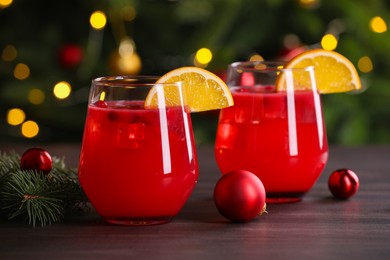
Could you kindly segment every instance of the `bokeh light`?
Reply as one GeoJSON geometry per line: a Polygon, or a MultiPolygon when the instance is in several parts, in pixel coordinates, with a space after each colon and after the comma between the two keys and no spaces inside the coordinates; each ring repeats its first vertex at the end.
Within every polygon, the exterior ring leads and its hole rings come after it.
{"type": "Polygon", "coordinates": [[[30,74],[30,70],[28,66],[27,65],[22,63],[18,63],[15,67],[14,69],[14,73],[13,73],[15,78],[21,80],[27,79],[28,78],[30,74]]]}
{"type": "Polygon", "coordinates": [[[129,5],[125,7],[124,7],[121,12],[122,17],[125,21],[129,22],[135,19],[136,15],[136,10],[133,6],[129,5]]]}
{"type": "Polygon", "coordinates": [[[68,82],[64,81],[63,81],[56,83],[53,89],[53,93],[56,98],[61,99],[65,99],[70,96],[71,90],[71,86],[68,82]]]}
{"type": "Polygon", "coordinates": [[[257,54],[255,54],[251,56],[249,60],[250,61],[264,61],[264,59],[261,55],[257,54]]]}
{"type": "Polygon", "coordinates": [[[7,113],[7,123],[14,126],[19,125],[24,122],[26,115],[25,117],[25,113],[22,109],[16,108],[11,108],[13,109],[9,109],[7,113]]]}
{"type": "Polygon", "coordinates": [[[122,39],[119,45],[118,51],[120,56],[124,56],[131,55],[133,54],[135,50],[135,46],[134,41],[129,38],[125,37],[127,38],[122,39]]]}
{"type": "Polygon", "coordinates": [[[210,63],[210,62],[212,59],[212,53],[210,49],[206,48],[200,48],[196,53],[195,58],[197,63],[204,65],[210,63]]]}
{"type": "Polygon", "coordinates": [[[358,62],[358,67],[361,72],[366,73],[367,73],[373,70],[373,64],[371,60],[368,56],[364,56],[360,58],[358,62]]]}
{"type": "Polygon", "coordinates": [[[300,6],[305,7],[303,8],[313,9],[319,7],[320,3],[320,0],[299,0],[298,2],[300,6]]]}
{"type": "Polygon", "coordinates": [[[31,120],[27,121],[22,124],[21,131],[22,135],[27,138],[32,138],[38,135],[39,131],[39,127],[37,123],[34,121],[31,120]]]}
{"type": "Polygon", "coordinates": [[[104,28],[106,24],[107,20],[106,15],[101,11],[94,11],[90,17],[90,23],[93,28],[97,30],[100,30],[104,28]]]}
{"type": "Polygon", "coordinates": [[[10,62],[16,59],[17,55],[17,49],[12,45],[6,45],[3,50],[2,53],[1,57],[3,61],[10,62]]]}
{"type": "Polygon", "coordinates": [[[382,17],[377,16],[375,17],[373,17],[370,21],[369,26],[372,31],[378,33],[382,33],[386,31],[387,31],[387,26],[385,22],[382,17]]]}
{"type": "Polygon", "coordinates": [[[118,50],[113,52],[110,58],[110,62],[109,66],[113,73],[118,74],[129,74],[131,75],[139,73],[142,67],[141,59],[135,50],[135,44],[133,40],[129,37],[125,37],[120,42],[118,50]]]}
{"type": "Polygon", "coordinates": [[[285,35],[283,38],[283,44],[286,49],[293,49],[299,47],[301,44],[301,42],[298,36],[295,34],[290,33],[290,34],[285,35]]]}
{"type": "Polygon", "coordinates": [[[35,89],[30,90],[28,94],[28,98],[29,102],[35,105],[37,105],[43,103],[45,99],[45,95],[43,91],[39,89],[33,88],[35,89]]]}
{"type": "Polygon", "coordinates": [[[331,51],[336,49],[338,43],[337,39],[334,35],[330,34],[325,34],[327,35],[324,35],[321,41],[321,45],[323,49],[331,51]]]}
{"type": "Polygon", "coordinates": [[[4,7],[3,8],[10,6],[12,4],[13,0],[0,0],[0,7],[4,7]]]}

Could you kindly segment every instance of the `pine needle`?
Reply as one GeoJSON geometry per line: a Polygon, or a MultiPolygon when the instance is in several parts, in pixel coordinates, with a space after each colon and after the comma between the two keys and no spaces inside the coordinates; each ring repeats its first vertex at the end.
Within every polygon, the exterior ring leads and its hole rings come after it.
{"type": "Polygon", "coordinates": [[[28,216],[29,223],[35,226],[38,221],[43,226],[59,221],[62,217],[64,212],[64,202],[60,199],[61,195],[57,189],[50,184],[45,175],[34,171],[22,171],[20,170],[11,175],[8,182],[3,185],[2,193],[3,201],[3,209],[9,210],[8,216],[11,219],[21,216],[28,216]]]}
{"type": "Polygon", "coordinates": [[[30,170],[20,170],[20,156],[13,152],[7,154],[0,152],[0,209],[11,219],[19,218],[28,220],[28,223],[34,227],[39,224],[43,226],[60,221],[64,218],[64,214],[67,207],[73,207],[86,205],[87,199],[78,182],[77,173],[76,169],[67,168],[63,159],[53,157],[53,170],[47,175],[41,172],[30,170]]]}

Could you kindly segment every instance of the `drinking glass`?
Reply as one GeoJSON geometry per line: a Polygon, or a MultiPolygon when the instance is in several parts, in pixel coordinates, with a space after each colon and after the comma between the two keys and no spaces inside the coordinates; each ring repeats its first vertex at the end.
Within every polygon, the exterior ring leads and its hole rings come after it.
{"type": "Polygon", "coordinates": [[[227,83],[232,93],[235,105],[221,110],[217,130],[215,145],[215,155],[218,166],[223,174],[240,169],[250,171],[258,176],[265,186],[267,202],[271,203],[294,202],[300,201],[303,195],[309,191],[315,183],[326,164],[328,157],[328,147],[320,97],[317,91],[314,70],[313,66],[299,69],[289,69],[283,68],[281,63],[273,62],[237,62],[230,65],[227,72],[227,83]],[[278,80],[281,87],[282,91],[276,91],[275,86],[278,80]]]}
{"type": "Polygon", "coordinates": [[[92,80],[80,157],[78,174],[80,183],[89,200],[101,217],[109,223],[128,225],[149,225],[169,222],[181,209],[190,195],[197,181],[198,175],[198,166],[190,115],[183,103],[168,106],[164,97],[165,89],[174,90],[182,96],[182,87],[180,82],[168,83],[155,83],[157,78],[151,77],[120,76],[116,77],[103,77],[92,80]],[[149,93],[154,93],[157,100],[154,105],[145,103],[149,93]]]}

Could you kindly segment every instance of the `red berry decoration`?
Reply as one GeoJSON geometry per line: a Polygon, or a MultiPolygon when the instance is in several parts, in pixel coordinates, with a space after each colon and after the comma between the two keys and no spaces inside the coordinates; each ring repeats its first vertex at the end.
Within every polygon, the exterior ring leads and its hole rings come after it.
{"type": "Polygon", "coordinates": [[[346,169],[338,169],[331,174],[328,180],[328,185],[331,192],[336,198],[345,199],[346,199],[354,195],[357,191],[359,187],[359,181],[358,177],[352,170],[346,169]]]}
{"type": "Polygon", "coordinates": [[[47,174],[51,171],[52,167],[52,160],[51,156],[46,150],[39,148],[31,148],[24,152],[24,153],[21,158],[20,162],[20,166],[22,170],[34,170],[44,172],[42,173],[47,174]]]}
{"type": "Polygon", "coordinates": [[[263,185],[259,178],[251,172],[243,170],[237,170],[223,175],[217,183],[214,190],[214,201],[217,208],[223,216],[233,222],[247,222],[252,220],[257,216],[265,212],[265,205],[266,193],[263,185]]]}
{"type": "Polygon", "coordinates": [[[95,106],[102,108],[107,108],[108,106],[108,105],[105,101],[101,100],[100,100],[96,102],[95,101],[95,106]]]}

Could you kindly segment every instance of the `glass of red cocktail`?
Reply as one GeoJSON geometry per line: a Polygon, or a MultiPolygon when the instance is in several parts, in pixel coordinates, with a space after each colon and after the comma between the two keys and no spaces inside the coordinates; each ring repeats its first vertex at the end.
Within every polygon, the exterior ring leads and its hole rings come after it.
{"type": "Polygon", "coordinates": [[[171,88],[181,95],[182,91],[180,82],[168,83],[156,83],[157,77],[126,76],[124,77],[103,77],[92,80],[79,165],[79,181],[88,198],[100,216],[107,222],[126,225],[144,225],[159,224],[169,222],[181,209],[192,192],[198,177],[198,167],[190,115],[183,103],[167,107],[165,97],[165,88],[171,88]]]}
{"type": "Polygon", "coordinates": [[[267,197],[267,202],[271,203],[300,201],[303,195],[309,191],[315,183],[326,164],[328,156],[328,146],[321,104],[320,95],[317,90],[313,66],[299,69],[284,69],[281,63],[265,62],[237,62],[230,65],[227,72],[227,83],[232,93],[235,105],[221,110],[217,130],[215,146],[215,155],[218,166],[223,174],[236,170],[244,170],[251,171],[259,177],[265,186],[267,197]]]}

